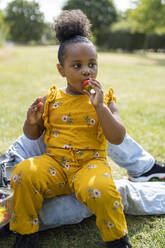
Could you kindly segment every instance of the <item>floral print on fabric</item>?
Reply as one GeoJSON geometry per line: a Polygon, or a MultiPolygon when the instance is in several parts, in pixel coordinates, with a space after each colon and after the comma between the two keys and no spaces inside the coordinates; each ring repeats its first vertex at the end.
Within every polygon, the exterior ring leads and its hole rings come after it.
{"type": "Polygon", "coordinates": [[[95,125],[96,121],[92,118],[88,117],[90,116],[85,116],[86,123],[88,126],[89,127],[91,125],[95,125]]]}
{"type": "Polygon", "coordinates": [[[54,167],[51,167],[48,169],[52,176],[55,176],[56,175],[56,171],[54,167]]]}
{"type": "Polygon", "coordinates": [[[55,109],[59,107],[59,105],[60,105],[64,102],[60,101],[56,101],[53,105],[52,108],[55,109]]]}
{"type": "Polygon", "coordinates": [[[71,161],[67,160],[65,156],[62,156],[61,158],[62,166],[65,166],[65,164],[70,162],[71,161]]]}
{"type": "Polygon", "coordinates": [[[40,192],[35,188],[34,189],[34,193],[37,194],[40,192]]]}
{"type": "Polygon", "coordinates": [[[66,122],[67,120],[67,115],[63,115],[62,117],[62,121],[66,122]]]}
{"type": "Polygon", "coordinates": [[[64,144],[68,145],[71,141],[73,149],[85,150],[87,145],[92,151],[94,149],[99,150],[97,151],[106,149],[107,145],[107,140],[106,140],[99,122],[98,117],[94,108],[87,96],[74,96],[66,94],[64,91],[55,87],[51,89],[46,99],[46,103],[47,108],[44,109],[44,115],[43,115],[45,130],[44,141],[47,146],[57,146],[63,148],[64,144]],[[71,129],[67,129],[67,125],[71,127],[71,129]],[[50,139],[54,137],[58,139],[50,139]],[[88,131],[91,130],[91,132],[88,131]]]}
{"type": "Polygon", "coordinates": [[[113,206],[112,210],[115,210],[119,208],[120,207],[120,203],[117,201],[114,202],[114,208],[113,206]]]}
{"type": "Polygon", "coordinates": [[[21,174],[16,174],[12,177],[14,178],[12,179],[16,186],[20,186],[21,184],[21,174]]]}
{"type": "Polygon", "coordinates": [[[92,199],[101,198],[101,192],[100,191],[96,189],[92,189],[91,187],[88,187],[88,192],[92,199]]]}
{"type": "Polygon", "coordinates": [[[61,182],[60,184],[59,182],[59,186],[62,188],[64,188],[65,184],[65,182],[61,182]]]}
{"type": "Polygon", "coordinates": [[[93,158],[94,157],[95,158],[99,158],[99,152],[95,151],[94,152],[93,158]]]}
{"type": "Polygon", "coordinates": [[[115,226],[112,222],[108,221],[107,222],[104,218],[103,221],[103,222],[107,229],[109,230],[115,226]]]}
{"type": "Polygon", "coordinates": [[[72,184],[77,176],[77,174],[75,174],[72,178],[72,184]]]}
{"type": "Polygon", "coordinates": [[[68,149],[70,147],[66,144],[64,144],[63,148],[66,149],[68,149]]]}
{"type": "Polygon", "coordinates": [[[71,114],[69,112],[69,115],[63,115],[62,117],[62,121],[66,122],[67,124],[72,125],[73,123],[71,118],[71,114]]]}
{"type": "Polygon", "coordinates": [[[55,130],[54,133],[54,137],[57,137],[59,134],[60,133],[59,130],[55,130]]]}
{"type": "Polygon", "coordinates": [[[81,156],[85,155],[84,154],[84,152],[80,150],[77,150],[76,153],[81,156]]]}
{"type": "Polygon", "coordinates": [[[72,145],[70,143],[69,145],[65,144],[64,144],[63,148],[66,149],[70,149],[71,150],[72,149],[72,145]]]}
{"type": "Polygon", "coordinates": [[[30,216],[30,222],[32,226],[34,225],[38,225],[39,223],[39,222],[38,218],[34,217],[35,216],[30,216]]]}
{"type": "Polygon", "coordinates": [[[71,161],[67,160],[63,155],[61,158],[61,162],[62,166],[66,168],[68,171],[70,167],[69,162],[71,161]]]}
{"type": "Polygon", "coordinates": [[[70,166],[67,162],[64,167],[68,170],[70,169],[70,166]]]}
{"type": "Polygon", "coordinates": [[[110,174],[106,172],[102,175],[107,178],[111,178],[111,174],[110,174]]]}
{"type": "Polygon", "coordinates": [[[98,165],[89,165],[87,166],[88,170],[94,168],[98,167],[96,166],[98,165]]]}

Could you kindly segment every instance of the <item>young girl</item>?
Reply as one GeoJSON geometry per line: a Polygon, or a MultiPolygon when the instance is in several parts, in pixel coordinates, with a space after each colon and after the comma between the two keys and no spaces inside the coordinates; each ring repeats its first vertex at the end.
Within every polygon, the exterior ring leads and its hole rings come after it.
{"type": "Polygon", "coordinates": [[[55,23],[56,36],[60,42],[60,47],[58,53],[59,64],[57,66],[59,73],[66,78],[66,88],[58,89],[53,85],[46,97],[37,99],[29,108],[24,126],[24,132],[27,137],[31,139],[37,139],[44,131],[44,140],[47,146],[46,153],[41,156],[28,159],[15,166],[11,181],[11,185],[14,190],[13,211],[10,225],[10,229],[16,232],[16,241],[14,247],[23,248],[28,248],[38,247],[38,237],[37,233],[39,226],[38,214],[43,202],[44,198],[49,198],[63,194],[70,194],[75,191],[77,199],[95,213],[96,217],[96,223],[101,233],[103,240],[107,247],[127,248],[131,247],[127,234],[127,227],[122,207],[120,195],[117,191],[112,178],[111,169],[106,159],[107,140],[114,144],[120,144],[125,136],[125,129],[120,119],[115,102],[112,88],[104,97],[101,84],[96,79],[98,66],[96,49],[93,44],[88,38],[90,34],[90,23],[86,16],[79,10],[63,11],[55,23]],[[84,80],[88,80],[89,85],[93,88],[94,92],[83,89],[83,84],[84,80]]]}

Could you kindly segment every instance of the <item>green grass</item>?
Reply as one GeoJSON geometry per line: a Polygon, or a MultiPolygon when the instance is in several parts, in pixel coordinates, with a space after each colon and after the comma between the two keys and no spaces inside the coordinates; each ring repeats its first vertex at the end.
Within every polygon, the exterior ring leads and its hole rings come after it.
{"type": "MultiPolygon", "coordinates": [[[[103,53],[99,52],[99,72],[98,79],[101,83],[105,91],[110,87],[113,87],[118,98],[118,107],[122,118],[129,134],[157,159],[163,162],[165,151],[165,137],[164,139],[165,116],[165,54],[125,54],[103,53]]],[[[62,87],[66,84],[64,78],[60,77],[56,69],[57,57],[57,47],[20,47],[0,49],[0,90],[1,96],[0,119],[0,153],[5,152],[12,143],[22,132],[22,128],[27,109],[37,96],[44,96],[51,85],[54,84],[58,87],[62,87]]],[[[66,226],[46,231],[40,233],[40,247],[75,248],[84,248],[103,247],[100,234],[95,224],[95,217],[93,216],[79,224],[66,226]]],[[[165,248],[165,216],[127,216],[130,239],[134,247],[141,248],[165,248]]],[[[114,178],[120,178],[127,177],[126,171],[112,163],[114,178]]],[[[14,235],[10,235],[6,238],[1,238],[0,243],[0,248],[6,248],[11,246],[14,239],[14,235]]]]}

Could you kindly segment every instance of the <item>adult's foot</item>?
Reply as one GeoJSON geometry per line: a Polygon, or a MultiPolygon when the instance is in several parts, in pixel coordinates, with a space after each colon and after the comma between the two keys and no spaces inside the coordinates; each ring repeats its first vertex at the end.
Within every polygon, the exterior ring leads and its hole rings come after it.
{"type": "Polygon", "coordinates": [[[129,180],[133,182],[145,182],[149,181],[153,179],[161,180],[165,180],[165,164],[163,163],[161,163],[157,161],[156,160],[152,168],[147,172],[143,174],[138,177],[129,177],[129,180]]]}

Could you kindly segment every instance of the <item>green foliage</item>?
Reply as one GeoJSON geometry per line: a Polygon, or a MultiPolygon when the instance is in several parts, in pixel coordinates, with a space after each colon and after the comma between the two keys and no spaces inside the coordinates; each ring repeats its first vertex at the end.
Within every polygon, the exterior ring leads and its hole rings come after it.
{"type": "Polygon", "coordinates": [[[150,50],[150,49],[156,52],[160,50],[164,50],[165,48],[165,35],[151,34],[147,34],[136,32],[132,33],[131,31],[131,27],[129,23],[122,21],[122,22],[114,24],[111,29],[107,30],[106,30],[100,35],[98,35],[98,42],[97,40],[98,46],[102,49],[110,49],[112,50],[121,49],[125,51],[132,51],[130,52],[137,50],[150,50]]]}
{"type": "Polygon", "coordinates": [[[110,27],[111,31],[127,31],[131,32],[132,28],[132,23],[127,20],[124,20],[123,18],[123,20],[116,22],[110,27]]]}
{"type": "Polygon", "coordinates": [[[42,43],[47,44],[56,44],[58,43],[57,40],[54,30],[51,28],[51,23],[45,23],[45,28],[44,33],[42,39],[42,43]]]}
{"type": "Polygon", "coordinates": [[[151,20],[147,17],[147,6],[141,6],[145,3],[150,3],[150,0],[143,0],[141,1],[137,1],[137,9],[133,10],[130,9],[126,11],[124,16],[120,15],[118,19],[119,21],[112,24],[110,28],[102,31],[101,35],[98,33],[97,41],[97,45],[105,49],[113,49],[111,50],[121,49],[127,51],[132,51],[140,49],[143,50],[148,50],[152,49],[153,51],[164,50],[165,48],[165,26],[161,26],[162,20],[165,20],[164,16],[159,19],[160,21],[158,22],[158,17],[161,17],[160,13],[157,12],[159,6],[163,12],[165,7],[159,1],[152,0],[155,4],[148,9],[149,15],[154,16],[155,11],[157,15],[157,18],[151,20]],[[138,12],[138,11],[142,10],[146,10],[144,17],[146,23],[143,24],[142,22],[139,24],[135,16],[135,13],[138,13],[137,18],[141,19],[144,13],[138,12]],[[149,26],[152,31],[149,32],[149,26]]]}
{"type": "Polygon", "coordinates": [[[115,50],[116,49],[121,49],[127,51],[132,51],[140,49],[144,50],[151,49],[157,51],[161,49],[164,50],[165,48],[165,25],[162,24],[165,23],[165,5],[162,4],[161,0],[138,0],[134,2],[136,2],[137,8],[133,10],[130,9],[126,11],[124,15],[118,16],[121,18],[118,18],[119,21],[112,24],[110,28],[102,31],[101,35],[98,34],[97,40],[97,44],[103,48],[115,50]]]}
{"type": "Polygon", "coordinates": [[[96,37],[96,41],[98,33],[101,33],[102,31],[103,30],[110,26],[111,24],[117,20],[117,13],[113,3],[113,1],[109,0],[89,0],[83,0],[85,1],[79,0],[68,0],[65,5],[64,4],[63,10],[74,9],[81,9],[87,16],[90,20],[92,24],[92,28],[93,32],[96,37]]]}
{"type": "Polygon", "coordinates": [[[5,42],[8,32],[8,28],[4,21],[4,16],[2,11],[0,11],[0,46],[3,45],[4,41],[5,42]]]}
{"type": "MultiPolygon", "coordinates": [[[[101,36],[98,36],[98,46],[102,49],[109,49],[113,50],[120,49],[126,51],[132,51],[145,48],[144,47],[145,35],[140,33],[136,33],[132,34],[129,30],[127,30],[125,26],[123,30],[119,29],[107,30],[103,32],[101,36]]],[[[129,28],[128,26],[127,28],[129,28]]]]}
{"type": "Polygon", "coordinates": [[[165,48],[165,35],[159,35],[155,33],[156,34],[150,34],[146,36],[146,41],[147,49],[152,49],[156,52],[160,49],[164,50],[165,48]]]}
{"type": "Polygon", "coordinates": [[[20,0],[15,0],[11,2],[7,5],[6,11],[6,15],[5,20],[10,26],[10,35],[12,40],[25,43],[31,41],[31,40],[38,41],[40,40],[44,31],[45,26],[44,21],[44,17],[43,13],[40,12],[39,4],[34,1],[20,0]]]}
{"type": "Polygon", "coordinates": [[[0,28],[2,26],[4,22],[3,14],[0,10],[0,28]]]}
{"type": "Polygon", "coordinates": [[[131,22],[132,21],[137,23],[137,27],[136,31],[138,31],[142,33],[149,34],[153,33],[159,28],[165,25],[165,17],[164,19],[165,13],[165,6],[163,3],[162,5],[162,0],[140,0],[135,2],[137,2],[137,8],[131,11],[129,11],[128,16],[131,22]]]}

